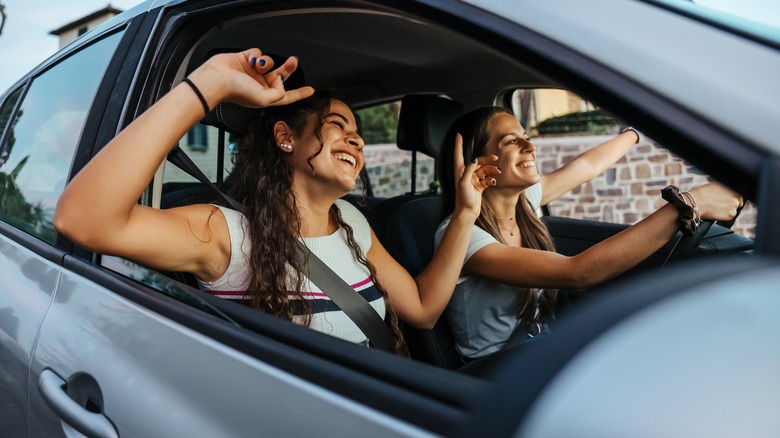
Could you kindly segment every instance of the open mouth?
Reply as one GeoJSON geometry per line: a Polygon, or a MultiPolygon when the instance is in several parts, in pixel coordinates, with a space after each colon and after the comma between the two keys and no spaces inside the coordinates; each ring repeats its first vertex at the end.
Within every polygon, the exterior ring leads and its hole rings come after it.
{"type": "Polygon", "coordinates": [[[355,168],[357,164],[356,159],[352,156],[348,154],[344,153],[335,153],[334,156],[337,159],[350,164],[353,168],[355,168]]]}
{"type": "Polygon", "coordinates": [[[535,161],[523,161],[525,162],[518,163],[516,166],[516,167],[525,168],[535,167],[535,161]]]}

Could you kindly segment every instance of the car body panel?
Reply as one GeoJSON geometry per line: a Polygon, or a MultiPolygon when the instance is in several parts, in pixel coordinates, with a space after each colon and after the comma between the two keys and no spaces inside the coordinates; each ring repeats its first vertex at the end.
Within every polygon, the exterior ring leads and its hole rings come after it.
{"type": "Polygon", "coordinates": [[[0,283],[2,291],[0,295],[0,424],[4,425],[2,429],[11,436],[26,436],[25,423],[17,420],[27,418],[27,392],[28,370],[39,329],[49,308],[60,271],[59,267],[9,239],[1,238],[0,243],[0,283]]]}
{"type": "Polygon", "coordinates": [[[780,351],[778,347],[780,336],[780,297],[777,286],[780,282],[780,269],[775,268],[734,275],[724,280],[693,288],[642,310],[634,317],[616,325],[578,353],[548,386],[529,415],[528,421],[518,435],[530,437],[681,436],[739,436],[768,437],[775,436],[780,427],[776,409],[780,404],[780,351]]]}
{"type": "Polygon", "coordinates": [[[29,384],[31,436],[53,436],[65,428],[40,394],[38,377],[43,369],[50,369],[66,381],[79,374],[86,374],[98,381],[103,401],[103,414],[115,424],[119,436],[198,436],[311,435],[364,436],[368,429],[378,436],[420,436],[423,432],[257,360],[165,318],[73,273],[64,272],[58,282],[53,304],[42,326],[32,362],[29,384]]]}

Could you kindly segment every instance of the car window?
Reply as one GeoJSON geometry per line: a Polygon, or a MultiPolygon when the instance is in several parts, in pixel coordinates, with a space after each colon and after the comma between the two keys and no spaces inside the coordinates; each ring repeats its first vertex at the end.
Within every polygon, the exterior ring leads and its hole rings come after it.
{"type": "MultiPolygon", "coordinates": [[[[665,203],[660,197],[660,190],[670,184],[678,185],[682,188],[690,188],[707,183],[711,179],[697,168],[686,162],[647,136],[643,136],[642,141],[631,149],[625,157],[601,175],[551,202],[548,206],[550,215],[612,223],[633,224],[647,216],[665,203]]],[[[625,125],[622,121],[570,91],[558,89],[521,89],[513,92],[508,103],[529,133],[536,148],[538,168],[541,174],[548,174],[561,167],[585,151],[614,137],[625,125]]],[[[733,228],[737,232],[751,238],[755,235],[756,216],[754,206],[748,205],[743,211],[733,228]]]]}
{"type": "Polygon", "coordinates": [[[85,119],[103,74],[121,37],[121,33],[106,38],[78,52],[44,72],[33,80],[3,140],[0,167],[0,178],[2,185],[0,192],[0,219],[53,244],[55,235],[52,223],[54,209],[67,180],[73,154],[78,142],[85,119]]]}
{"type": "MultiPolygon", "coordinates": [[[[198,167],[212,182],[216,182],[218,178],[218,167],[219,129],[215,127],[196,123],[179,142],[179,145],[198,167]]],[[[180,183],[195,182],[195,179],[173,165],[166,163],[163,179],[164,183],[180,183]]],[[[224,175],[228,175],[232,168],[232,162],[230,152],[232,145],[232,139],[228,134],[225,143],[226,152],[223,167],[224,175]]]]}
{"type": "MultiPolygon", "coordinates": [[[[364,108],[356,111],[362,125],[362,136],[365,142],[364,154],[365,160],[365,167],[370,180],[374,196],[379,197],[394,197],[411,191],[411,174],[412,152],[398,149],[396,138],[398,119],[401,107],[401,102],[397,101],[364,108]]],[[[421,192],[429,189],[434,180],[434,159],[418,152],[417,157],[417,171],[415,187],[415,192],[421,192]]],[[[359,183],[353,193],[362,193],[362,188],[359,183]]]]}

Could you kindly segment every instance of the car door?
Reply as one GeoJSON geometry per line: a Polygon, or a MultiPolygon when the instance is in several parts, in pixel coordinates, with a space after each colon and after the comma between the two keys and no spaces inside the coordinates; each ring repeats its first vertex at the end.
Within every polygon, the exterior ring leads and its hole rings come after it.
{"type": "Polygon", "coordinates": [[[56,62],[22,82],[20,87],[9,94],[0,111],[4,132],[0,157],[0,275],[0,361],[3,371],[0,375],[0,421],[3,425],[3,431],[14,436],[27,435],[30,378],[28,370],[41,324],[48,311],[62,272],[61,265],[65,252],[57,246],[57,237],[52,224],[54,208],[67,180],[73,157],[100,81],[122,35],[119,31],[56,62]]]}

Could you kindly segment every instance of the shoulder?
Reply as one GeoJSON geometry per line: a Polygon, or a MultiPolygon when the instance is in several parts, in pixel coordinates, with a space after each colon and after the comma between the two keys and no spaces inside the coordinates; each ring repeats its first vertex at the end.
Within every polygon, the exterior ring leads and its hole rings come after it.
{"type": "Polygon", "coordinates": [[[368,226],[368,222],[364,215],[353,205],[347,201],[342,199],[338,199],[335,203],[341,214],[342,219],[354,228],[356,225],[363,226],[363,225],[368,226]]]}
{"type": "Polygon", "coordinates": [[[531,204],[534,210],[540,209],[541,205],[542,195],[543,194],[541,181],[525,189],[524,192],[526,198],[531,204]]]}
{"type": "MultiPolygon", "coordinates": [[[[485,230],[475,224],[472,228],[469,244],[464,262],[471,258],[476,252],[488,245],[494,243],[499,243],[495,237],[485,230]]],[[[440,224],[435,234],[435,247],[438,247],[449,224],[451,217],[448,217],[440,224]]]]}
{"type": "Polygon", "coordinates": [[[358,244],[365,253],[367,253],[371,246],[371,228],[365,216],[354,206],[345,200],[340,199],[335,201],[335,206],[339,209],[342,220],[352,228],[354,236],[358,244]]]}

